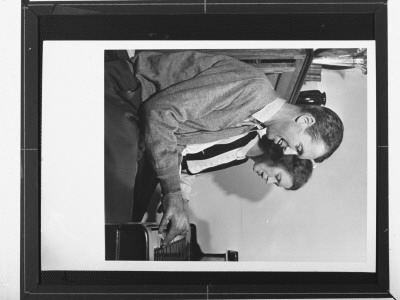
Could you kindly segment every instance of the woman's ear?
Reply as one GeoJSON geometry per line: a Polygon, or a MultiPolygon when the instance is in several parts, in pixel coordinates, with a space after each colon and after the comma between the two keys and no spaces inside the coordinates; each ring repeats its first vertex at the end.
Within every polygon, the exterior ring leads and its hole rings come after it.
{"type": "Polygon", "coordinates": [[[310,114],[305,114],[297,117],[295,121],[298,123],[303,124],[309,126],[313,125],[315,122],[315,118],[310,114]]]}

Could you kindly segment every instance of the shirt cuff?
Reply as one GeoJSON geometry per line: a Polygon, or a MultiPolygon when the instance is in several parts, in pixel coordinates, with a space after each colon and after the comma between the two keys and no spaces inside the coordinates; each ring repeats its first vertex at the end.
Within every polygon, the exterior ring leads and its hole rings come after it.
{"type": "Polygon", "coordinates": [[[194,183],[196,176],[194,175],[190,175],[183,173],[181,173],[180,176],[180,184],[182,196],[185,199],[189,200],[190,198],[191,191],[192,187],[193,182],[194,183]]]}

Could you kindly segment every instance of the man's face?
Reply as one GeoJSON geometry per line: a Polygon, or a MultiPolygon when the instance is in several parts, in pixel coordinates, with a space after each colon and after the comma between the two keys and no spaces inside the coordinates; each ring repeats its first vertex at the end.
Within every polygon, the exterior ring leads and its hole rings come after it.
{"type": "Polygon", "coordinates": [[[275,144],[276,144],[283,148],[283,151],[285,155],[293,154],[298,156],[303,159],[315,159],[325,154],[326,150],[324,142],[320,140],[313,141],[308,133],[305,132],[309,125],[302,123],[294,121],[289,120],[287,121],[282,121],[273,123],[268,126],[267,135],[268,139],[273,140],[275,144]]]}

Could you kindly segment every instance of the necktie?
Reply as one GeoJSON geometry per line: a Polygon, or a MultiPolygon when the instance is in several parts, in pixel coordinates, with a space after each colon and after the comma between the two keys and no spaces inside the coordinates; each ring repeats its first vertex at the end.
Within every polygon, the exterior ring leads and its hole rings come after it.
{"type": "Polygon", "coordinates": [[[261,129],[266,128],[265,124],[261,122],[255,118],[254,117],[250,117],[244,121],[235,125],[236,127],[252,125],[256,127],[258,128],[256,129],[261,129]]]}

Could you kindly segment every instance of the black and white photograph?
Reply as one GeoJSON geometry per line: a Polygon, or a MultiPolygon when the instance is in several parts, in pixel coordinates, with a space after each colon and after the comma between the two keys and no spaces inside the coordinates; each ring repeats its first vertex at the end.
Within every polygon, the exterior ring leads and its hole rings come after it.
{"type": "Polygon", "coordinates": [[[399,215],[397,176],[399,140],[396,136],[398,124],[397,86],[400,70],[397,56],[399,32],[396,23],[400,5],[388,0],[316,1],[113,0],[101,1],[75,0],[2,0],[0,4],[5,16],[2,20],[1,88],[2,92],[1,200],[0,299],[298,299],[343,298],[394,299],[399,297],[399,215]]]}
{"type": "Polygon", "coordinates": [[[324,271],[375,272],[375,160],[373,144],[375,140],[374,44],[370,42],[250,43],[206,43],[160,42],[57,42],[44,42],[43,85],[43,110],[52,112],[43,116],[41,235],[42,266],[43,270],[185,270],[324,271]],[[53,76],[61,69],[67,74],[78,66],[81,70],[73,76],[53,76]],[[61,197],[53,197],[63,181],[69,182],[61,197]],[[53,98],[69,97],[68,107],[53,98]],[[76,87],[60,94],[61,84],[76,87]],[[76,101],[78,109],[73,108],[70,101],[76,101]],[[57,58],[61,53],[65,59],[61,62],[57,58]]]}

